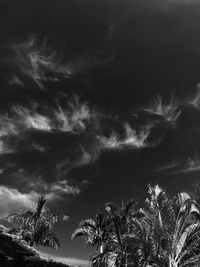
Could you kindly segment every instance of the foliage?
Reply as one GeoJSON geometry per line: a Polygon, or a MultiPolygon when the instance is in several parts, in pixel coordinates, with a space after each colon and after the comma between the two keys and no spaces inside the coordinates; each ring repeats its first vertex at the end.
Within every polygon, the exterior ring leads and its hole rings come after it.
{"type": "Polygon", "coordinates": [[[57,233],[53,229],[55,224],[60,221],[65,221],[69,218],[65,215],[57,214],[53,214],[50,210],[45,207],[46,199],[44,196],[41,196],[38,201],[35,210],[25,210],[21,212],[8,215],[8,221],[13,224],[12,232],[17,234],[21,236],[23,240],[24,240],[31,246],[38,245],[45,246],[53,248],[56,248],[60,246],[59,239],[57,233]]]}
{"type": "Polygon", "coordinates": [[[108,235],[108,221],[104,214],[98,211],[94,220],[92,219],[87,219],[80,222],[79,226],[74,232],[72,236],[72,240],[73,239],[77,237],[83,237],[81,238],[85,239],[86,243],[95,247],[97,248],[95,249],[100,249],[100,252],[102,252],[103,247],[105,244],[108,238],[107,233],[108,235]]]}
{"type": "Polygon", "coordinates": [[[78,228],[74,231],[73,238],[82,236],[87,243],[95,247],[97,251],[91,258],[92,266],[97,267],[121,267],[125,266],[150,267],[194,267],[200,265],[200,216],[199,197],[195,191],[196,197],[191,193],[183,192],[178,194],[173,197],[157,185],[153,186],[148,186],[148,196],[142,208],[138,206],[136,202],[131,199],[120,207],[110,203],[106,203],[104,212],[98,212],[94,220],[89,219],[81,222],[78,228]]]}
{"type": "Polygon", "coordinates": [[[7,233],[7,230],[6,232],[2,231],[0,234],[0,266],[3,267],[57,267],[71,267],[63,263],[57,262],[51,259],[47,260],[40,257],[40,253],[35,249],[34,248],[27,245],[27,244],[20,236],[7,233]]]}

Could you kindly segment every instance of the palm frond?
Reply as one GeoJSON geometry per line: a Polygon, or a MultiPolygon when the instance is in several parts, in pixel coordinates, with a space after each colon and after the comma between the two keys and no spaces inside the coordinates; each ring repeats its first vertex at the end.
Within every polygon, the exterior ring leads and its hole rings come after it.
{"type": "Polygon", "coordinates": [[[86,220],[81,221],[79,225],[79,227],[84,228],[91,227],[89,228],[95,229],[96,227],[96,222],[94,220],[90,219],[86,219],[86,220]]]}
{"type": "Polygon", "coordinates": [[[53,231],[51,231],[46,234],[44,239],[39,241],[39,243],[37,244],[44,246],[56,249],[61,246],[57,233],[53,231]]]}
{"type": "Polygon", "coordinates": [[[42,195],[38,200],[36,208],[36,210],[35,215],[38,219],[41,214],[43,209],[46,202],[46,200],[45,196],[42,195]]]}
{"type": "Polygon", "coordinates": [[[77,228],[73,233],[71,238],[72,240],[78,237],[83,237],[88,234],[88,233],[85,228],[77,228]]]}

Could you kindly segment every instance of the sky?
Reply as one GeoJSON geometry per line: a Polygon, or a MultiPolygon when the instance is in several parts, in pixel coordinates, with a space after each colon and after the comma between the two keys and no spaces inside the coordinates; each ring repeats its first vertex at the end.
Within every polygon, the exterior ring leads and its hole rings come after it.
{"type": "Polygon", "coordinates": [[[198,0],[32,0],[0,0],[0,184],[0,219],[15,211],[25,208],[33,208],[39,196],[43,193],[47,198],[47,206],[56,212],[60,212],[70,217],[67,223],[61,223],[56,227],[64,246],[56,251],[40,248],[44,257],[52,256],[61,261],[76,265],[87,266],[89,257],[94,251],[85,245],[82,240],[71,241],[71,235],[81,220],[94,217],[97,209],[104,209],[104,203],[112,201],[119,204],[123,201],[132,198],[144,201],[148,184],[158,184],[174,194],[181,190],[190,190],[193,183],[199,180],[200,166],[200,4],[198,0]]]}

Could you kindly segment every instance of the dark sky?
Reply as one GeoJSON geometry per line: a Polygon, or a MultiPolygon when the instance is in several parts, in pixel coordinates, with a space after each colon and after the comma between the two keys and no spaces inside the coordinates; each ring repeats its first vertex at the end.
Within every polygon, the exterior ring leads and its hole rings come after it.
{"type": "Polygon", "coordinates": [[[52,210],[61,212],[70,216],[69,222],[57,226],[64,247],[57,251],[40,249],[47,255],[51,254],[57,257],[64,257],[63,261],[85,265],[92,252],[81,240],[70,241],[70,236],[82,219],[93,218],[97,209],[103,209],[105,203],[111,201],[118,203],[131,197],[144,201],[147,185],[158,183],[172,193],[185,189],[190,189],[192,184],[199,179],[200,167],[200,86],[200,21],[200,5],[197,0],[39,0],[0,0],[0,162],[0,219],[17,209],[33,207],[40,194],[45,194],[48,200],[48,205],[52,210]]]}

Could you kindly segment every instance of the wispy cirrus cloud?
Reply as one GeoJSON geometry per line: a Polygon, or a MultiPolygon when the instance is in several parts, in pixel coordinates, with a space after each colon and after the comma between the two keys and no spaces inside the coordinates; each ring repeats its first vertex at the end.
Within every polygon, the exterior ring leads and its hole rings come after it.
{"type": "Polygon", "coordinates": [[[12,135],[16,135],[22,132],[30,129],[35,130],[49,132],[53,131],[70,132],[80,132],[86,128],[89,123],[96,120],[97,113],[91,110],[87,104],[88,103],[82,103],[76,95],[67,101],[65,107],[63,107],[57,103],[56,108],[51,108],[47,106],[39,106],[33,103],[31,107],[29,108],[18,105],[13,106],[10,110],[3,114],[0,114],[0,136],[12,135]]]}
{"type": "Polygon", "coordinates": [[[180,165],[178,169],[174,171],[173,170],[170,174],[176,175],[174,174],[188,173],[198,171],[200,170],[200,157],[197,153],[193,156],[191,156],[186,159],[182,165],[180,165]]]}
{"type": "Polygon", "coordinates": [[[90,151],[90,154],[87,150],[86,152],[86,149],[81,146],[80,148],[80,152],[79,156],[80,155],[78,160],[72,164],[75,167],[81,167],[89,164],[93,162],[99,157],[99,153],[100,153],[97,148],[95,151],[95,147],[93,151],[90,151]]]}
{"type": "Polygon", "coordinates": [[[54,108],[47,106],[39,106],[33,103],[30,109],[19,105],[13,106],[10,111],[0,114],[0,165],[4,167],[1,169],[0,176],[3,178],[15,177],[19,182],[23,180],[24,186],[26,191],[31,190],[39,192],[44,194],[48,192],[55,198],[61,195],[69,194],[76,195],[80,193],[82,189],[83,183],[70,178],[71,182],[68,179],[72,170],[81,168],[94,162],[99,157],[99,151],[95,144],[96,140],[95,131],[92,138],[87,137],[89,128],[95,129],[98,122],[98,114],[90,109],[87,103],[82,103],[76,96],[66,102],[65,108],[56,102],[54,108]]]}
{"type": "MultiPolygon", "coordinates": [[[[5,112],[0,114],[0,163],[3,168],[1,168],[0,177],[15,177],[15,180],[24,181],[25,188],[26,192],[33,191],[45,194],[48,192],[52,198],[58,199],[65,195],[75,195],[79,194],[84,186],[89,183],[88,178],[83,176],[80,180],[70,176],[74,171],[95,162],[103,151],[107,149],[115,150],[118,149],[125,149],[140,150],[146,147],[154,147],[160,144],[162,140],[152,135],[152,133],[158,125],[155,119],[151,118],[142,122],[142,125],[129,117],[124,123],[124,118],[118,117],[116,123],[116,118],[103,112],[99,112],[97,108],[92,107],[86,102],[82,102],[78,96],[68,97],[61,105],[57,100],[50,106],[34,102],[28,106],[24,106],[17,104],[13,106],[5,112]],[[118,127],[117,129],[110,126],[111,122],[118,127]]],[[[168,105],[163,107],[162,102],[158,102],[159,108],[152,108],[151,112],[164,116],[168,116],[166,120],[171,118],[178,117],[179,113],[175,116],[173,112],[178,112],[178,108],[170,109],[168,105]]],[[[176,102],[169,102],[172,104],[176,102]]]]}
{"type": "Polygon", "coordinates": [[[196,91],[192,94],[190,93],[181,99],[177,99],[172,93],[170,98],[166,99],[164,97],[157,95],[151,103],[145,107],[140,109],[139,111],[143,111],[151,116],[153,121],[154,121],[155,125],[163,124],[163,122],[165,123],[165,127],[172,126],[177,126],[177,122],[181,115],[183,110],[187,108],[193,108],[197,110],[198,112],[200,109],[200,83],[197,83],[196,91]]]}
{"type": "Polygon", "coordinates": [[[10,111],[0,115],[0,163],[2,167],[0,174],[1,177],[10,181],[12,176],[17,183],[12,185],[18,189],[19,182],[23,182],[25,192],[35,191],[46,195],[49,191],[49,197],[56,199],[60,199],[65,195],[76,195],[80,193],[84,187],[89,184],[88,178],[83,176],[80,181],[70,175],[77,169],[92,164],[97,160],[101,152],[106,149],[132,149],[137,150],[158,145],[159,141],[153,141],[149,139],[154,124],[149,122],[139,127],[134,127],[128,122],[118,121],[122,130],[121,133],[114,130],[110,137],[103,134],[104,128],[101,119],[108,120],[115,120],[112,116],[108,116],[90,108],[88,104],[80,101],[77,97],[67,101],[66,106],[60,105],[57,102],[54,107],[43,106],[33,103],[31,108],[18,105],[13,106],[10,111]]]}
{"type": "Polygon", "coordinates": [[[157,168],[155,172],[162,173],[168,172],[171,171],[179,166],[180,166],[180,161],[174,160],[164,165],[157,168]]]}
{"type": "MultiPolygon", "coordinates": [[[[8,83],[11,85],[17,85],[23,87],[30,85],[43,89],[47,89],[46,83],[54,83],[60,81],[64,81],[77,75],[82,74],[95,67],[106,64],[113,60],[113,52],[110,50],[109,55],[103,50],[98,49],[82,52],[77,55],[71,50],[67,52],[69,54],[63,53],[66,49],[61,45],[58,50],[58,46],[54,45],[45,38],[39,38],[36,34],[32,34],[27,39],[13,43],[11,46],[11,51],[14,56],[10,57],[9,64],[12,63],[11,69],[7,77],[8,83]]],[[[107,50],[106,46],[105,50],[107,50]]]]}
{"type": "Polygon", "coordinates": [[[20,84],[20,85],[24,83],[24,77],[29,79],[39,86],[39,88],[44,89],[44,85],[43,82],[48,81],[57,81],[60,77],[65,78],[70,78],[74,73],[74,69],[70,63],[66,64],[62,62],[62,55],[57,55],[59,54],[47,45],[47,40],[40,40],[35,35],[31,35],[28,39],[22,42],[16,43],[12,45],[12,48],[15,53],[14,63],[17,65],[18,76],[16,73],[12,73],[9,83],[14,84],[20,84]]]}
{"type": "Polygon", "coordinates": [[[197,86],[195,94],[191,96],[188,96],[185,101],[185,105],[188,105],[193,107],[197,109],[198,111],[200,108],[200,83],[198,83],[197,86]]]}
{"type": "MultiPolygon", "coordinates": [[[[27,177],[29,178],[28,185],[25,181],[24,185],[24,189],[28,191],[34,192],[35,191],[40,193],[41,194],[46,195],[47,198],[52,200],[55,199],[62,199],[62,196],[69,195],[76,195],[80,194],[82,185],[69,185],[69,181],[66,179],[55,180],[54,182],[49,183],[42,178],[41,173],[40,175],[32,177],[31,176],[27,177]]],[[[84,179],[84,184],[88,183],[88,181],[84,179]]]]}
{"type": "Polygon", "coordinates": [[[123,124],[124,136],[122,136],[118,133],[114,131],[112,131],[111,135],[107,137],[105,136],[99,136],[99,139],[104,149],[113,149],[130,148],[139,149],[150,146],[152,145],[147,141],[150,134],[150,131],[153,126],[151,124],[144,127],[137,131],[131,127],[129,123],[125,123],[123,124]]]}
{"type": "MultiPolygon", "coordinates": [[[[17,104],[13,106],[5,112],[0,114],[0,163],[2,166],[0,173],[0,177],[9,177],[13,175],[21,180],[26,176],[28,181],[26,191],[30,190],[42,193],[46,193],[49,189],[52,198],[58,199],[66,194],[75,195],[79,194],[84,186],[89,183],[88,178],[83,176],[80,180],[86,180],[85,185],[81,182],[71,177],[71,173],[78,169],[82,168],[95,162],[103,151],[108,149],[113,150],[125,150],[129,149],[136,150],[140,150],[149,147],[155,147],[161,143],[166,130],[172,126],[176,126],[177,121],[181,114],[181,109],[185,108],[188,99],[183,101],[179,101],[173,96],[166,100],[159,96],[146,107],[138,111],[137,119],[133,119],[128,114],[122,117],[118,116],[112,116],[103,112],[99,112],[97,108],[92,107],[86,102],[82,102],[79,97],[75,96],[66,98],[65,104],[57,101],[51,106],[34,102],[28,107],[17,104]],[[33,180],[36,186],[31,186],[33,180]],[[159,130],[161,126],[162,130],[160,134],[159,130]]],[[[158,168],[157,172],[172,172],[178,171],[184,166],[172,161],[169,165],[158,168]]]]}
{"type": "Polygon", "coordinates": [[[189,173],[193,172],[200,171],[200,157],[198,153],[196,152],[193,156],[189,156],[185,159],[174,160],[158,168],[157,168],[155,172],[161,173],[165,175],[172,175],[189,173]]]}
{"type": "Polygon", "coordinates": [[[175,126],[178,118],[180,117],[181,113],[180,104],[178,100],[172,95],[168,101],[165,100],[160,96],[159,95],[155,97],[155,99],[146,107],[147,108],[141,109],[151,115],[157,116],[157,118],[158,124],[162,120],[166,123],[170,125],[175,126]]]}

